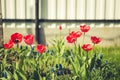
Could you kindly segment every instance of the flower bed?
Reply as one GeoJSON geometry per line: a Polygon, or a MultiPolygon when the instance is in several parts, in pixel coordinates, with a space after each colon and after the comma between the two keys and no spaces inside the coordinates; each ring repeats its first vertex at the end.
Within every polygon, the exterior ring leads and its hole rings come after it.
{"type": "Polygon", "coordinates": [[[95,45],[99,44],[101,41],[101,39],[100,38],[95,36],[91,36],[91,43],[86,43],[84,42],[85,36],[90,29],[90,26],[82,25],[84,26],[80,26],[80,30],[70,32],[68,36],[65,37],[65,39],[64,41],[64,37],[62,37],[62,26],[59,27],[60,31],[60,37],[55,40],[53,40],[52,45],[53,46],[46,45],[48,46],[41,44],[33,45],[34,41],[34,37],[31,33],[25,36],[21,35],[23,34],[17,33],[12,34],[8,43],[4,44],[4,49],[0,49],[0,79],[13,80],[59,80],[59,79],[62,80],[108,80],[112,78],[114,78],[114,73],[113,73],[110,71],[111,67],[107,60],[105,63],[103,60],[103,52],[97,48],[95,50],[95,45]],[[77,43],[78,38],[82,38],[80,37],[83,36],[83,42],[81,43],[77,43]],[[69,42],[67,43],[74,46],[75,47],[70,47],[65,45],[65,41],[69,42]],[[27,46],[19,44],[23,41],[24,41],[26,45],[27,46]]]}

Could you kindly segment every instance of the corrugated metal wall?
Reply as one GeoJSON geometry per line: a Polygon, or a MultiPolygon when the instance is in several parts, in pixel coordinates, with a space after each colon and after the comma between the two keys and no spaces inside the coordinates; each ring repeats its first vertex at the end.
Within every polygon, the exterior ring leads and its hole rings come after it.
{"type": "MultiPolygon", "coordinates": [[[[119,20],[119,22],[120,22],[120,0],[40,0],[39,7],[39,19],[47,19],[54,20],[52,19],[78,20],[119,20]]],[[[76,28],[74,27],[78,27],[82,24],[86,24],[89,25],[95,28],[92,28],[88,35],[95,35],[102,38],[103,39],[101,45],[109,45],[107,46],[114,45],[119,45],[120,47],[120,23],[114,23],[114,22],[109,23],[105,22],[101,22],[97,23],[94,21],[95,22],[73,23],[75,22],[69,23],[56,23],[52,22],[47,23],[47,22],[40,23],[40,26],[47,27],[49,27],[44,29],[47,43],[48,43],[58,35],[59,35],[59,33],[58,29],[55,28],[61,25],[64,27],[68,27],[65,29],[63,29],[62,33],[64,36],[68,34],[69,32],[69,30],[75,30],[80,28],[76,28]],[[68,30],[67,28],[73,28],[68,30]],[[111,27],[113,28],[108,28],[111,27]],[[118,27],[119,27],[119,28],[115,28],[118,27]],[[103,28],[104,27],[106,28],[103,28]],[[56,29],[53,29],[54,28],[56,29]]],[[[35,0],[1,0],[2,2],[2,15],[3,19],[35,19],[35,0]]],[[[33,23],[18,23],[12,22],[14,23],[4,23],[3,25],[4,29],[4,41],[7,42],[10,35],[11,34],[15,32],[19,32],[25,35],[29,33],[30,34],[34,34],[35,36],[35,24],[33,23]]],[[[90,41],[88,36],[86,40],[90,41]]]]}
{"type": "MultiPolygon", "coordinates": [[[[105,20],[103,19],[111,20],[115,20],[120,19],[120,8],[119,3],[120,5],[120,0],[41,0],[39,1],[40,6],[39,11],[40,19],[77,19],[84,20],[88,19],[93,20],[105,20]]],[[[3,19],[35,19],[35,0],[2,0],[2,11],[3,19]]],[[[107,24],[101,23],[97,24],[93,23],[86,23],[92,27],[120,27],[120,23],[115,24],[113,23],[107,24]]],[[[12,23],[8,25],[7,24],[7,23],[3,25],[6,27],[31,27],[35,25],[33,23],[32,26],[28,24],[24,23],[16,24],[18,23],[12,23]]],[[[61,24],[62,25],[66,27],[78,27],[80,24],[71,23],[73,24],[67,24],[63,23],[65,24],[61,24]]],[[[53,27],[53,28],[58,26],[59,24],[51,23],[53,24],[45,24],[45,26],[49,27],[53,27]]],[[[83,22],[82,24],[84,24],[83,22]]]]}

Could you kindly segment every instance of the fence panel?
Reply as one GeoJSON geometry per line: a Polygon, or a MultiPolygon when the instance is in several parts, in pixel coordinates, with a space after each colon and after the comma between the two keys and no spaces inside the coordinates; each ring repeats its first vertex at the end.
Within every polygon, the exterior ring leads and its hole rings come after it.
{"type": "MultiPolygon", "coordinates": [[[[109,20],[116,20],[120,19],[120,8],[119,6],[120,0],[39,0],[39,18],[42,19],[57,19],[78,20],[109,20]]],[[[35,19],[35,0],[1,0],[2,2],[2,10],[3,14],[2,14],[4,19],[35,19]]],[[[109,24],[99,23],[92,22],[94,23],[86,23],[89,25],[93,27],[115,27],[120,27],[120,25],[119,23],[115,24],[113,23],[109,24]]],[[[51,24],[47,24],[46,27],[50,27],[54,28],[59,26],[57,25],[62,25],[68,27],[78,27],[79,24],[72,23],[64,24],[66,23],[61,24],[57,24],[53,23],[54,24],[49,23],[51,24]]],[[[14,27],[27,27],[26,24],[20,23],[19,25],[14,23],[10,23],[12,24],[5,25],[5,27],[9,27],[13,28],[14,27]]],[[[85,23],[80,23],[83,24],[85,23]]]]}

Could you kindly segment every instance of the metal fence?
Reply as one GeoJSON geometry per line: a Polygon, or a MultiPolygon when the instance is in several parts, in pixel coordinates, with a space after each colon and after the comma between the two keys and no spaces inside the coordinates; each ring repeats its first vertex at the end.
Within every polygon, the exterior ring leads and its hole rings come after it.
{"type": "MultiPolygon", "coordinates": [[[[112,23],[107,27],[120,27],[120,23],[119,25],[120,19],[120,10],[119,6],[120,0],[39,0],[39,10],[38,8],[39,16],[39,22],[43,23],[45,22],[54,23],[83,23],[83,24],[87,22],[89,23],[93,22],[92,27],[95,27],[95,25],[94,23],[100,23],[101,24],[100,25],[97,25],[97,27],[104,27],[104,25],[101,25],[102,24],[105,23],[112,23]]],[[[28,23],[34,22],[35,17],[36,19],[35,12],[35,1],[37,0],[2,0],[2,9],[3,21],[4,23],[9,22],[30,22],[28,23]]],[[[28,27],[25,25],[18,26],[14,25],[8,25],[5,27],[28,27]]],[[[58,27],[54,24],[52,25],[45,25],[48,27],[58,27]]],[[[76,27],[75,24],[74,26],[76,27]]],[[[69,25],[68,26],[69,28],[69,25]]]]}
{"type": "MultiPolygon", "coordinates": [[[[119,6],[120,0],[39,0],[39,19],[67,19],[67,20],[71,19],[75,19],[80,20],[78,19],[84,20],[88,19],[93,20],[116,20],[120,19],[120,10],[119,6]]],[[[35,0],[2,0],[2,6],[3,18],[6,19],[35,19],[35,0]]]]}
{"type": "MultiPolygon", "coordinates": [[[[3,27],[6,28],[19,28],[24,27],[22,28],[29,27],[33,27],[35,22],[36,24],[35,28],[36,32],[36,36],[39,37],[40,37],[39,32],[40,34],[39,26],[52,28],[56,28],[57,26],[62,25],[66,27],[77,27],[81,24],[88,24],[92,27],[106,27],[106,23],[107,25],[107,27],[120,27],[120,10],[119,6],[120,0],[2,0],[2,6],[3,24],[4,22],[3,27]],[[20,25],[15,25],[17,24],[22,24],[20,25]],[[6,25],[9,24],[11,25],[6,25]]],[[[39,38],[36,39],[39,41],[39,38]]]]}

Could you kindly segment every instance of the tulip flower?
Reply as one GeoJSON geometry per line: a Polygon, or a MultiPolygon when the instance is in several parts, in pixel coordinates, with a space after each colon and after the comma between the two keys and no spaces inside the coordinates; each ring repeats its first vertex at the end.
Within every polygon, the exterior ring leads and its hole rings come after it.
{"type": "Polygon", "coordinates": [[[68,43],[74,43],[77,39],[78,38],[82,35],[82,32],[78,31],[77,32],[73,31],[66,37],[68,43]]]}
{"type": "Polygon", "coordinates": [[[18,43],[22,42],[22,36],[23,38],[22,34],[18,33],[15,33],[11,35],[11,39],[13,43],[14,41],[14,44],[18,44],[18,43]]]}
{"type": "Polygon", "coordinates": [[[79,38],[82,34],[82,32],[78,31],[76,33],[76,37],[79,38]]]}
{"type": "Polygon", "coordinates": [[[9,40],[9,42],[5,44],[4,43],[4,48],[7,49],[8,49],[12,48],[14,44],[13,44],[12,40],[9,40]]]}
{"type": "Polygon", "coordinates": [[[91,36],[91,39],[92,43],[97,44],[101,42],[101,39],[95,36],[91,36]]]}
{"type": "Polygon", "coordinates": [[[28,45],[32,45],[34,41],[34,36],[30,34],[29,34],[25,36],[24,37],[24,42],[28,45]]]}
{"type": "Polygon", "coordinates": [[[60,30],[62,30],[62,26],[60,24],[59,29],[60,30]]]}
{"type": "Polygon", "coordinates": [[[88,32],[90,30],[90,26],[82,25],[84,26],[80,26],[80,30],[83,32],[88,32]]]}
{"type": "Polygon", "coordinates": [[[74,43],[77,39],[73,36],[70,35],[66,37],[67,42],[70,43],[74,43]]]}
{"type": "Polygon", "coordinates": [[[39,52],[41,54],[42,54],[46,51],[46,47],[44,45],[40,44],[39,43],[36,47],[38,53],[39,52]]]}
{"type": "Polygon", "coordinates": [[[93,48],[94,47],[90,44],[84,44],[82,47],[83,50],[87,51],[87,52],[92,50],[93,48]]]}
{"type": "Polygon", "coordinates": [[[78,31],[77,32],[73,31],[68,35],[74,36],[73,37],[75,38],[79,38],[82,34],[82,32],[78,31]]]}

